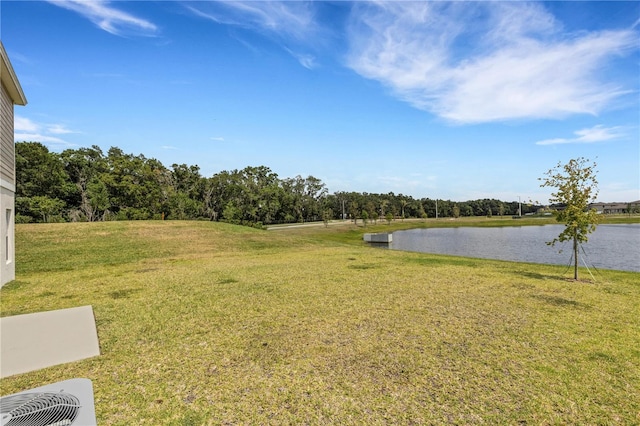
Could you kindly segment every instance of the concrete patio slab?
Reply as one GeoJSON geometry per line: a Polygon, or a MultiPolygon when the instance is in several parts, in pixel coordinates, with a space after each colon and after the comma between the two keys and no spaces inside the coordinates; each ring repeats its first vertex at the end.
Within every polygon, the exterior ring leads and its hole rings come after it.
{"type": "Polygon", "coordinates": [[[92,306],[83,306],[74,308],[0,318],[0,377],[2,378],[65,363],[76,361],[100,355],[98,338],[92,306]]]}

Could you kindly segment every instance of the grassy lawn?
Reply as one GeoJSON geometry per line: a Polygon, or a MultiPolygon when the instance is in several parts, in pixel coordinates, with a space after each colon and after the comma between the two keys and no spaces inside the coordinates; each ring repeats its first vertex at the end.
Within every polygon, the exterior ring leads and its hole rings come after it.
{"type": "Polygon", "coordinates": [[[419,222],[362,228],[350,225],[266,231],[209,222],[159,222],[60,223],[16,226],[17,280],[1,288],[0,299],[1,316],[88,305],[94,307],[102,356],[0,380],[2,395],[72,378],[85,376],[93,381],[99,425],[305,424],[640,424],[640,273],[602,271],[597,282],[572,282],[566,267],[495,261],[372,249],[363,243],[361,233],[415,226],[419,222]]]}

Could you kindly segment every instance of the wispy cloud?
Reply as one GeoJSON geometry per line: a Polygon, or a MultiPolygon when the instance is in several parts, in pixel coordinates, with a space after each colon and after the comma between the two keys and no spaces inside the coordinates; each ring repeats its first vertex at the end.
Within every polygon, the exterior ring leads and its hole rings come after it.
{"type": "Polygon", "coordinates": [[[596,114],[611,104],[614,99],[627,92],[624,88],[605,82],[599,74],[612,56],[622,54],[637,47],[637,33],[629,29],[564,35],[561,24],[540,5],[516,2],[378,2],[357,4],[352,14],[349,32],[350,48],[347,64],[362,76],[379,81],[392,89],[395,95],[417,107],[457,123],[475,123],[519,119],[560,118],[574,114],[596,114]]]}
{"type": "Polygon", "coordinates": [[[79,132],[71,130],[60,124],[52,124],[54,125],[50,125],[46,128],[49,133],[58,134],[64,134],[79,133],[79,132]]]}
{"type": "Polygon", "coordinates": [[[48,2],[58,6],[78,13],[92,22],[103,30],[115,35],[121,36],[130,34],[143,35],[154,35],[158,30],[157,26],[148,20],[136,17],[126,12],[111,6],[111,2],[104,0],[93,0],[89,1],[77,0],[47,0],[48,2]]]}
{"type": "Polygon", "coordinates": [[[42,143],[56,149],[71,147],[76,145],[62,139],[59,135],[75,133],[80,133],[80,132],[72,130],[61,124],[50,124],[38,123],[28,118],[16,115],[14,118],[14,141],[30,141],[42,143]]]}
{"type": "Polygon", "coordinates": [[[221,24],[232,25],[254,30],[259,29],[298,40],[306,40],[317,28],[311,3],[298,1],[288,2],[260,1],[250,1],[246,2],[233,0],[210,2],[192,2],[186,3],[186,7],[195,14],[199,16],[221,24]]]}
{"type": "Polygon", "coordinates": [[[312,69],[316,68],[318,64],[314,55],[306,53],[299,53],[292,50],[293,49],[286,48],[285,50],[292,56],[297,59],[300,64],[304,67],[308,69],[312,69]]]}
{"type": "Polygon", "coordinates": [[[276,39],[286,51],[294,57],[304,67],[310,69],[317,67],[316,57],[303,50],[308,50],[310,45],[314,43],[320,31],[320,27],[315,18],[315,11],[313,2],[294,1],[277,2],[271,1],[230,1],[226,0],[211,2],[185,2],[185,7],[197,16],[207,19],[219,24],[229,25],[260,32],[276,39]],[[292,43],[296,48],[289,47],[292,43]]]}
{"type": "Polygon", "coordinates": [[[14,120],[14,131],[31,132],[35,132],[39,131],[40,126],[31,120],[27,118],[15,115],[14,120]]]}
{"type": "Polygon", "coordinates": [[[222,137],[210,137],[210,140],[215,141],[224,141],[224,138],[222,137]]]}
{"type": "Polygon", "coordinates": [[[50,147],[54,149],[66,148],[76,146],[75,144],[72,144],[60,138],[55,137],[38,133],[14,133],[14,140],[17,142],[25,141],[32,142],[39,142],[50,147]]]}
{"type": "Polygon", "coordinates": [[[574,133],[575,137],[571,138],[557,138],[542,140],[535,143],[538,145],[574,144],[586,144],[607,141],[624,137],[626,135],[623,128],[619,126],[611,127],[605,127],[601,125],[598,125],[591,128],[587,128],[575,131],[574,133]]]}

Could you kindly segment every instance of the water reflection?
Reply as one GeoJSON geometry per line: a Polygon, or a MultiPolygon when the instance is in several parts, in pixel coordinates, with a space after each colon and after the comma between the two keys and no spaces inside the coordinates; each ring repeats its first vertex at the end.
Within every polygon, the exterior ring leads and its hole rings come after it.
{"type": "MultiPolygon", "coordinates": [[[[572,257],[572,242],[558,243],[553,248],[545,243],[554,239],[563,229],[564,225],[547,225],[543,226],[533,226],[486,228],[467,227],[418,229],[393,232],[393,242],[389,245],[391,249],[505,260],[539,263],[570,265],[572,257]]],[[[594,266],[599,269],[614,269],[640,272],[640,224],[625,224],[623,225],[599,225],[594,233],[589,236],[589,241],[582,245],[580,263],[582,267],[584,261],[590,267],[594,266]]]]}

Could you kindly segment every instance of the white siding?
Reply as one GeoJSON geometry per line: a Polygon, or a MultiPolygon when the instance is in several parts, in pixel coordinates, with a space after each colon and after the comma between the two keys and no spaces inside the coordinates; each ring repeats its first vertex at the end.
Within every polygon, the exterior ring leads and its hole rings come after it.
{"type": "Polygon", "coordinates": [[[15,245],[14,241],[15,229],[15,155],[14,132],[14,105],[26,105],[26,99],[9,60],[1,40],[0,41],[0,287],[6,283],[15,279],[15,245]]]}
{"type": "Polygon", "coordinates": [[[15,165],[14,122],[13,103],[5,87],[1,84],[0,97],[0,286],[15,279],[15,248],[14,237],[15,227],[14,223],[15,213],[14,209],[15,189],[15,165]]]}
{"type": "Polygon", "coordinates": [[[0,112],[0,175],[3,185],[10,183],[12,188],[15,184],[15,157],[14,132],[14,122],[13,103],[6,88],[2,85],[1,91],[0,112]]]}

